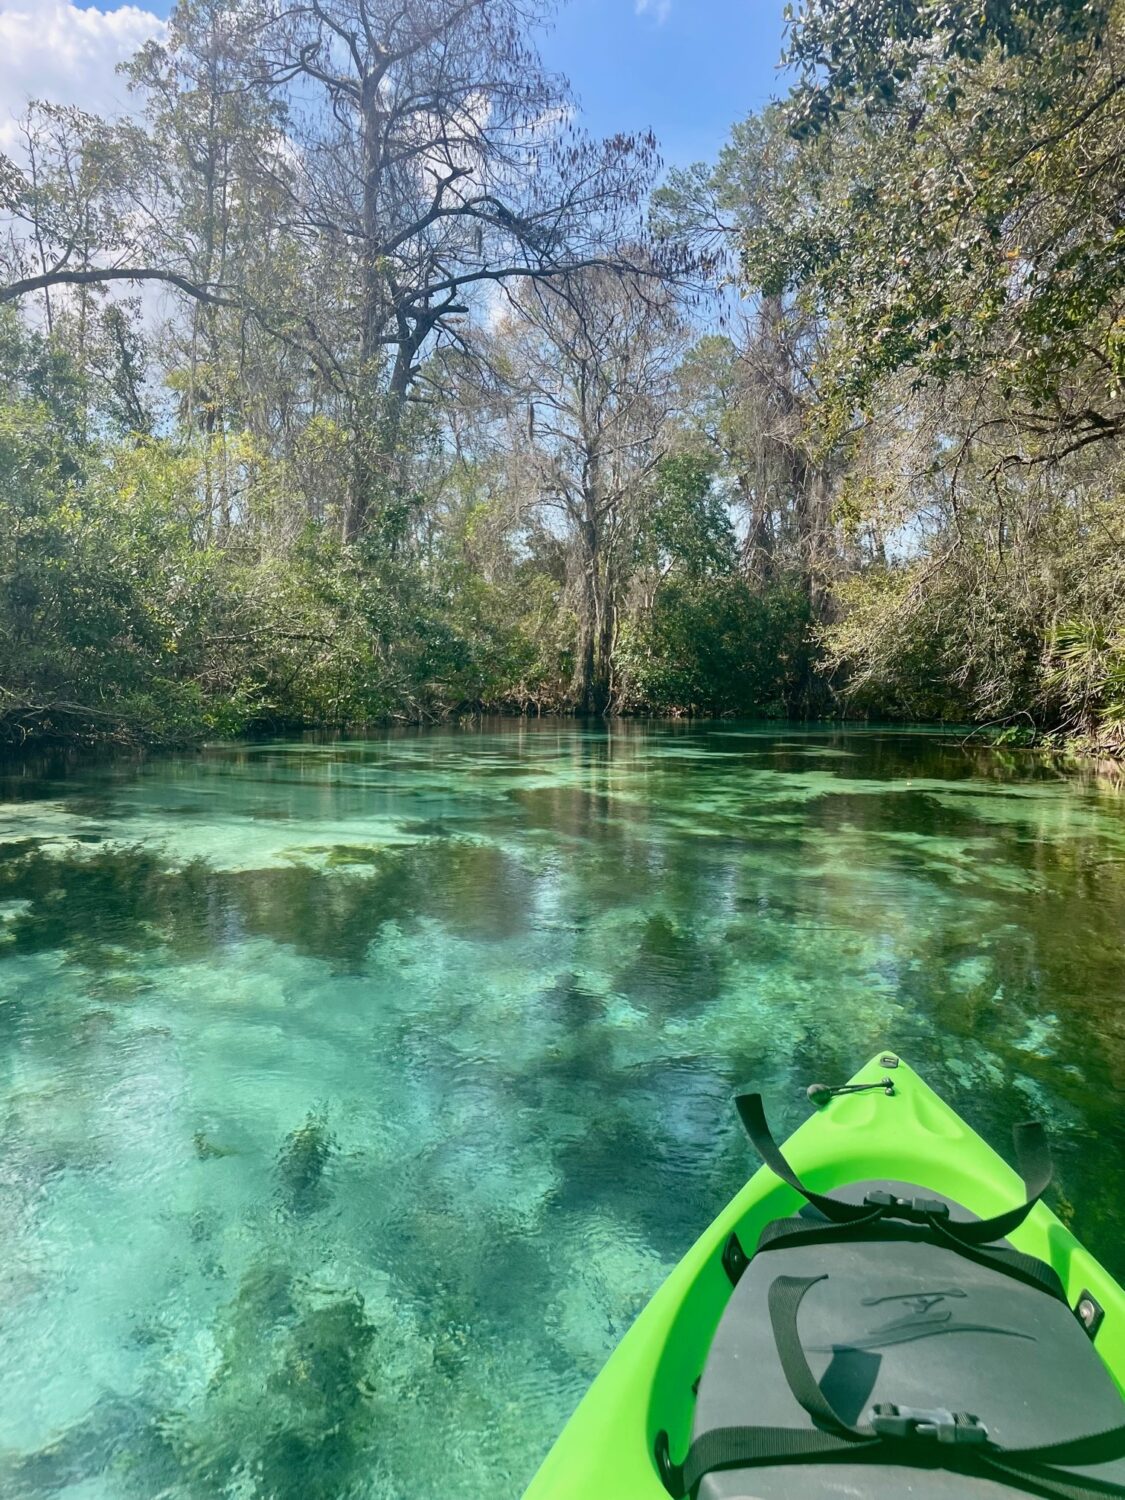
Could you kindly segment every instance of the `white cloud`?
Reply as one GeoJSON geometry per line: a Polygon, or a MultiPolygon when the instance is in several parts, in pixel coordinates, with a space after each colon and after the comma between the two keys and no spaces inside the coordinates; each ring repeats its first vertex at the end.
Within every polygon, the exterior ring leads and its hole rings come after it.
{"type": "Polygon", "coordinates": [[[15,121],[31,97],[81,106],[95,113],[115,114],[129,106],[125,81],[114,73],[116,65],[134,53],[145,40],[164,31],[164,23],[155,14],[131,3],[111,9],[80,9],[66,0],[0,0],[0,150],[11,150],[16,141],[15,121]]]}
{"type": "Polygon", "coordinates": [[[634,0],[634,6],[635,14],[639,16],[651,16],[657,26],[663,25],[668,19],[672,9],[672,0],[634,0]]]}

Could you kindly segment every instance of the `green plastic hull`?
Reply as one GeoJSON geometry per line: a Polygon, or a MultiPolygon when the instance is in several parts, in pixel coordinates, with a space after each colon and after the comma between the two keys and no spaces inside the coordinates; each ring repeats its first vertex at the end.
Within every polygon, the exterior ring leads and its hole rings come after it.
{"type": "MultiPolygon", "coordinates": [[[[680,1457],[687,1448],[692,1417],[692,1387],[701,1372],[716,1327],[731,1292],[721,1261],[722,1249],[733,1230],[749,1250],[768,1221],[793,1213],[803,1200],[763,1167],[715,1220],[685,1256],[620,1343],[572,1417],[524,1495],[531,1500],[668,1500],[652,1455],[657,1431],[669,1431],[673,1455],[680,1457]]],[[[893,1073],[895,1092],[891,1098],[880,1092],[837,1097],[789,1137],[784,1152],[807,1185],[822,1192],[856,1179],[889,1178],[916,1183],[957,1201],[984,1219],[1024,1200],[1020,1177],[904,1062],[893,1073]]],[[[1094,1344],[1120,1389],[1125,1390],[1125,1292],[1049,1209],[1040,1203],[1010,1239],[1016,1247],[1053,1265],[1073,1306],[1083,1290],[1091,1292],[1106,1311],[1094,1344]]],[[[875,1058],[852,1081],[872,1083],[889,1071],[875,1058]]]]}

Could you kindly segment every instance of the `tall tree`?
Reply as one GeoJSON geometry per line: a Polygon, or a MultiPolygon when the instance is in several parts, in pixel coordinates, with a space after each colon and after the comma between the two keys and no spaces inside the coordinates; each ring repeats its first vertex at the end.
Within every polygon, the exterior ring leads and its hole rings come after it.
{"type": "Polygon", "coordinates": [[[223,345],[236,361],[234,386],[245,391],[250,325],[311,366],[346,434],[350,465],[341,530],[354,541],[375,516],[385,528],[407,483],[403,463],[413,440],[404,423],[425,360],[443,346],[468,346],[464,331],[499,287],[519,278],[556,276],[592,264],[637,267],[618,247],[634,224],[658,157],[652,135],[591,141],[576,128],[567,83],[543,69],[533,33],[553,9],[543,0],[300,0],[280,10],[265,0],[181,0],[165,40],[148,45],[128,70],[150,129],[44,107],[33,118],[37,150],[30,163],[2,162],[0,190],[13,225],[0,275],[0,302],[51,289],[144,281],[170,284],[198,304],[187,323],[184,399],[195,423],[218,430],[223,426],[223,345]]]}
{"type": "Polygon", "coordinates": [[[1005,428],[1015,439],[1005,466],[1044,462],[1113,437],[1125,429],[1125,218],[1125,12],[1116,0],[1001,0],[986,6],[891,0],[808,0],[791,23],[789,60],[799,75],[784,115],[799,144],[785,181],[744,236],[748,279],[768,291],[795,293],[830,325],[831,346],[821,371],[838,423],[871,406],[881,379],[901,369],[916,382],[987,379],[1005,398],[1005,411],[984,417],[992,434],[1005,428]]]}
{"type": "Polygon", "coordinates": [[[890,0],[808,0],[791,19],[789,58],[797,83],[780,111],[788,139],[775,189],[738,230],[747,284],[816,320],[822,332],[814,366],[816,427],[843,453],[831,506],[846,535],[874,528],[878,543],[865,558],[842,553],[836,564],[835,617],[821,633],[830,668],[867,702],[925,716],[1057,718],[1060,686],[1097,711],[1076,711],[1071,723],[1090,723],[1114,698],[1109,685],[1120,668],[1120,528],[1104,500],[1114,481],[1125,418],[1121,325],[1124,309],[1125,12],[1116,0],[1001,0],[986,6],[890,0]],[[1091,682],[1075,687],[1078,660],[1090,668],[1091,682]]]}
{"type": "Polygon", "coordinates": [[[831,516],[832,483],[839,461],[837,436],[819,430],[820,395],[816,364],[823,340],[822,320],[790,295],[763,295],[757,286],[746,287],[750,310],[732,304],[728,287],[737,280],[741,242],[758,229],[791,178],[795,151],[780,110],[773,106],[735,125],[716,163],[674,170],[654,196],[654,224],[658,237],[693,245],[696,252],[710,257],[719,273],[716,305],[725,333],[702,338],[684,365],[681,384],[682,414],[688,427],[718,459],[743,517],[744,561],[748,579],[765,586],[780,573],[798,574],[816,614],[823,612],[838,542],[831,516]]]}
{"type": "Polygon", "coordinates": [[[551,8],[534,0],[297,0],[279,25],[263,29],[263,67],[273,87],[287,87],[304,105],[296,141],[293,223],[320,240],[328,274],[340,278],[342,322],[322,333],[335,348],[351,408],[354,466],[343,533],[354,540],[399,481],[399,443],[406,406],[428,353],[465,342],[465,322],[488,288],[529,277],[554,277],[593,263],[621,261],[614,248],[624,222],[632,218],[656,159],[651,135],[592,142],[575,130],[567,85],[543,69],[531,33],[551,8]]]}
{"type": "Polygon", "coordinates": [[[657,283],[598,267],[555,280],[521,282],[512,311],[496,332],[493,359],[504,375],[502,399],[508,413],[507,445],[512,457],[515,495],[529,521],[537,520],[567,543],[568,591],[577,622],[571,690],[572,702],[581,713],[602,713],[613,703],[614,656],[621,610],[636,557],[636,546],[654,471],[663,454],[674,389],[673,372],[683,349],[685,330],[672,296],[657,283]]]}
{"type": "MultiPolygon", "coordinates": [[[[148,197],[173,208],[160,225],[164,248],[194,286],[229,288],[224,300],[190,299],[171,311],[162,352],[170,382],[178,395],[184,430],[201,445],[205,515],[219,537],[230,529],[240,481],[227,462],[228,438],[252,425],[253,400],[263,359],[272,366],[295,337],[284,306],[299,303],[298,290],[278,275],[278,264],[293,263],[295,246],[287,231],[286,110],[257,77],[256,30],[242,0],[179,0],[163,39],[148,42],[125,69],[148,126],[148,139],[161,147],[147,162],[148,197]]],[[[268,449],[270,440],[259,422],[257,435],[268,449]]],[[[285,387],[277,383],[273,400],[282,400],[285,387]]],[[[146,188],[143,178],[136,195],[139,201],[146,188]]]]}

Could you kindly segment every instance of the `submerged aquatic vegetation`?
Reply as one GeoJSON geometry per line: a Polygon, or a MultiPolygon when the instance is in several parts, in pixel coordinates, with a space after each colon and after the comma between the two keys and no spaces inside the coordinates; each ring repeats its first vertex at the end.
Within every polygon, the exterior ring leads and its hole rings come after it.
{"type": "Polygon", "coordinates": [[[213,1141],[204,1131],[196,1131],[193,1136],[193,1143],[197,1157],[201,1160],[215,1160],[222,1159],[236,1155],[236,1150],[213,1141]]]}
{"type": "Polygon", "coordinates": [[[357,1291],[316,1288],[281,1264],[266,1261],[252,1266],[242,1277],[235,1298],[220,1311],[213,1333],[220,1360],[201,1398],[190,1409],[164,1417],[161,1426],[179,1468],[180,1492],[194,1500],[221,1500],[232,1493],[254,1500],[338,1500],[351,1494],[373,1461],[377,1438],[368,1408],[377,1372],[378,1333],[357,1291]]]}
{"type": "Polygon", "coordinates": [[[327,1196],[321,1179],[338,1144],[328,1127],[326,1112],[310,1112],[303,1124],[287,1135],[278,1155],[276,1171],[282,1203],[288,1211],[299,1214],[307,1213],[323,1205],[327,1196]]]}
{"type": "Polygon", "coordinates": [[[1,813],[0,906],[10,940],[0,945],[0,1262],[5,1310],[0,1335],[0,1475],[3,1500],[52,1500],[70,1489],[99,1500],[512,1500],[616,1339],[751,1163],[727,1110],[730,1088],[751,1078],[768,1093],[779,1131],[797,1123],[810,1079],[842,1080],[860,1059],[893,1042],[1001,1150],[1014,1119],[1039,1113],[1059,1140],[1060,1186],[1083,1239],[1112,1263],[1120,1240],[1122,1125],[1112,1085],[1125,1066],[1118,1012],[1125,953],[1125,799],[1095,783],[997,763],[929,737],[767,732],[744,726],[612,730],[552,725],[338,744],[261,745],[77,776],[1,813]],[[326,860],[330,848],[373,851],[371,863],[326,860]],[[107,842],[80,845],[94,806],[107,842]]]}
{"type": "Polygon", "coordinates": [[[104,1395],[93,1401],[85,1415],[36,1451],[20,1454],[6,1454],[0,1449],[0,1485],[7,1500],[35,1500],[96,1484],[109,1477],[114,1494],[132,1500],[147,1500],[166,1486],[176,1485],[181,1476],[176,1459],[165,1440],[160,1417],[142,1400],[129,1400],[104,1395]]]}

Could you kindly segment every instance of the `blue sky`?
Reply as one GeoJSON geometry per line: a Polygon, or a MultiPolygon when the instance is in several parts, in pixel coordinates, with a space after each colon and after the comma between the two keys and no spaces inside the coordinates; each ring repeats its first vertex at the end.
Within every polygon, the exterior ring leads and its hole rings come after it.
{"type": "MultiPolygon", "coordinates": [[[[549,63],[569,76],[582,104],[584,123],[598,135],[653,128],[667,162],[681,164],[714,157],[732,123],[763,103],[780,88],[776,67],[782,40],[782,0],[571,0],[562,7],[554,30],[543,39],[543,51],[549,63]]],[[[146,10],[166,17],[172,0],[133,0],[134,12],[146,10]]],[[[114,12],[116,0],[77,0],[83,9],[114,12]]],[[[0,9],[34,9],[41,0],[0,0],[0,9]]]]}
{"type": "Polygon", "coordinates": [[[776,70],[782,42],[782,0],[674,0],[665,14],[658,0],[653,0],[638,14],[633,0],[573,0],[561,11],[555,32],[543,46],[549,60],[568,74],[580,98],[587,126],[600,135],[653,127],[667,161],[681,164],[714,157],[733,123],[761,105],[781,87],[776,70]]]}

